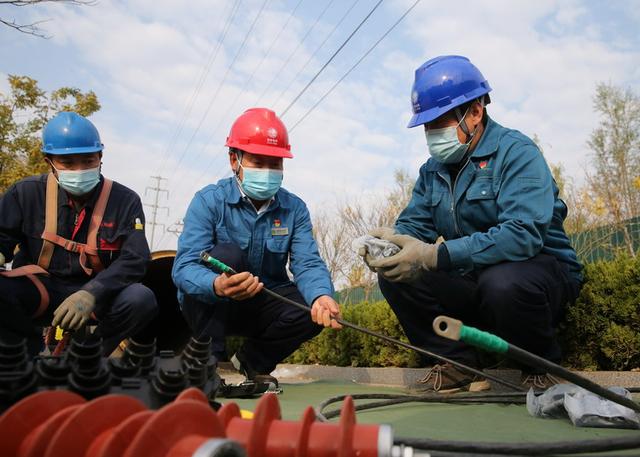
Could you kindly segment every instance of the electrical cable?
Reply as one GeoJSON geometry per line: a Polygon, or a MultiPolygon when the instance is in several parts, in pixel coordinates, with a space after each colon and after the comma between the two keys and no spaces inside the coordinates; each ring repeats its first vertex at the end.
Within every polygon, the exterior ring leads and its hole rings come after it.
{"type": "Polygon", "coordinates": [[[282,112],[280,117],[284,117],[289,110],[306,91],[345,46],[376,10],[384,0],[379,0],[359,24],[339,47],[318,71],[282,112]]]}
{"type": "Polygon", "coordinates": [[[215,49],[213,46],[206,63],[202,70],[201,74],[182,114],[178,125],[166,147],[160,164],[155,174],[159,176],[164,167],[172,149],[183,130],[186,120],[189,116],[198,97],[211,68],[217,57],[220,49],[225,39],[231,24],[240,6],[241,0],[236,0],[224,25],[216,42],[215,49]]]}
{"type": "Polygon", "coordinates": [[[290,89],[291,85],[295,82],[302,72],[306,69],[309,64],[317,54],[324,46],[325,44],[335,32],[346,18],[352,10],[359,2],[361,0],[354,0],[352,3],[332,29],[326,36],[323,41],[319,44],[311,55],[304,64],[298,71],[294,77],[284,89],[280,93],[275,101],[271,105],[275,108],[282,98],[286,92],[290,89]]]}
{"type": "Polygon", "coordinates": [[[329,2],[316,18],[314,22],[305,34],[291,53],[287,57],[284,62],[279,69],[274,75],[268,84],[253,104],[253,106],[258,106],[258,104],[270,89],[273,84],[278,78],[281,73],[287,66],[293,57],[297,52],[315,28],[316,26],[334,1],[335,0],[330,0],[329,2]]]}
{"type": "Polygon", "coordinates": [[[416,0],[403,14],[361,57],[349,69],[325,94],[323,94],[317,102],[293,125],[289,131],[291,132],[311,114],[316,108],[327,96],[331,94],[336,87],[364,60],[391,31],[406,17],[421,0],[416,0]]]}
{"type": "MultiPolygon", "coordinates": [[[[380,339],[401,347],[415,351],[423,355],[437,359],[446,363],[449,363],[467,372],[486,378],[510,388],[516,391],[522,391],[522,387],[510,382],[462,363],[410,344],[360,326],[336,317],[330,318],[343,326],[380,339]]],[[[211,256],[204,250],[200,255],[200,259],[207,265],[222,273],[237,274],[235,270],[211,256]]],[[[303,310],[307,312],[311,309],[307,306],[287,298],[265,287],[261,291],[279,300],[303,310]]]]}
{"type": "Polygon", "coordinates": [[[199,122],[188,141],[178,161],[175,166],[176,171],[185,157],[193,141],[198,133],[209,113],[235,63],[245,46],[247,41],[266,5],[268,0],[264,0],[260,9],[256,15],[250,27],[246,33],[242,42],[229,65],[213,96],[210,100],[208,105],[199,122]]]}
{"type": "MultiPolygon", "coordinates": [[[[222,111],[222,115],[216,125],[211,131],[211,134],[205,142],[205,145],[209,145],[217,133],[223,122],[226,118],[228,113],[232,113],[235,106],[241,96],[245,93],[248,86],[255,76],[255,75],[266,59],[270,54],[278,40],[299,7],[303,0],[299,0],[288,16],[286,20],[266,51],[259,62],[254,67],[250,76],[245,81],[241,89],[237,93],[230,106],[222,111]]],[[[219,154],[214,154],[208,164],[203,169],[203,174],[195,181],[191,181],[192,183],[199,182],[202,177],[207,172],[209,168],[215,161],[219,154]]],[[[198,161],[204,150],[194,156],[193,161],[198,161]]],[[[188,181],[181,179],[176,179],[178,183],[185,183],[188,181]]],[[[221,153],[226,149],[223,147],[221,153]]]]}
{"type": "Polygon", "coordinates": [[[640,448],[640,433],[632,436],[628,436],[582,440],[547,442],[509,443],[487,442],[450,441],[421,438],[395,437],[394,444],[400,444],[427,451],[464,452],[485,454],[518,455],[535,456],[557,454],[569,454],[590,453],[620,450],[636,449],[640,448]]]}

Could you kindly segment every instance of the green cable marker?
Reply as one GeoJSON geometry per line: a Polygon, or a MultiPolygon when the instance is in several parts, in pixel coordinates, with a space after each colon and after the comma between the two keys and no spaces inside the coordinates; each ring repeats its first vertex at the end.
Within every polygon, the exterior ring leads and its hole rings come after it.
{"type": "Polygon", "coordinates": [[[215,258],[209,255],[205,250],[200,253],[200,257],[203,262],[207,263],[213,267],[218,271],[224,273],[233,274],[237,274],[237,272],[232,268],[215,258]]]}
{"type": "Polygon", "coordinates": [[[509,343],[499,337],[488,332],[482,331],[470,326],[465,326],[461,321],[445,316],[437,316],[433,322],[433,328],[436,334],[452,340],[461,341],[490,352],[502,354],[529,366],[541,369],[573,383],[607,399],[640,413],[640,405],[630,399],[615,393],[563,367],[509,343]]]}

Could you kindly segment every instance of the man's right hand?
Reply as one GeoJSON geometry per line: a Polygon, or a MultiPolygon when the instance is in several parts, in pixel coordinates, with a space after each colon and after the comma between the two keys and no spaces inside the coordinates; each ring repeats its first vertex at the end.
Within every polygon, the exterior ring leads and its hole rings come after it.
{"type": "Polygon", "coordinates": [[[264,286],[263,282],[259,282],[259,278],[248,272],[243,272],[233,275],[229,275],[225,273],[218,275],[214,281],[213,286],[215,294],[221,297],[227,297],[237,301],[249,299],[261,291],[264,286]]]}

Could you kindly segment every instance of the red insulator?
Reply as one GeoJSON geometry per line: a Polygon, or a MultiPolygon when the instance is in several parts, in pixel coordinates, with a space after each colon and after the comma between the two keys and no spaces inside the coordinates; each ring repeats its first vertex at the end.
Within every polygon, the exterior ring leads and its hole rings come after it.
{"type": "MultiPolygon", "coordinates": [[[[38,434],[42,429],[43,424],[65,408],[85,402],[83,398],[74,393],[66,391],[46,391],[33,394],[15,404],[0,416],[0,456],[12,456],[20,455],[28,455],[30,443],[38,441],[38,434]]],[[[60,420],[59,416],[56,420],[60,420]]]]}
{"type": "Polygon", "coordinates": [[[90,401],[72,413],[61,425],[59,429],[53,436],[43,457],[83,457],[91,455],[90,448],[97,449],[108,436],[112,429],[130,416],[147,408],[136,398],[123,395],[107,395],[90,401]]]}
{"type": "Polygon", "coordinates": [[[192,454],[199,446],[212,437],[225,437],[224,428],[213,409],[203,402],[187,399],[166,405],[150,418],[140,429],[124,454],[124,457],[175,457],[192,454]],[[194,447],[199,437],[199,444],[195,447],[190,448],[190,454],[185,454],[187,446],[185,442],[194,447]]]}

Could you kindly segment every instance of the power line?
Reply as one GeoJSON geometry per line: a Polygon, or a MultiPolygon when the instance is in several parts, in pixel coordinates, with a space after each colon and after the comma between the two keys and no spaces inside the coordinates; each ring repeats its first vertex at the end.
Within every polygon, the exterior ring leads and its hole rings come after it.
{"type": "Polygon", "coordinates": [[[365,59],[387,35],[406,17],[421,0],[416,0],[412,6],[408,8],[398,20],[374,43],[338,81],[314,104],[292,127],[289,131],[293,131],[300,123],[304,121],[327,96],[332,93],[335,88],[365,59]]]}
{"type": "Polygon", "coordinates": [[[145,203],[144,206],[148,206],[153,209],[152,214],[152,221],[146,224],[151,226],[151,238],[150,247],[152,251],[154,247],[154,242],[155,230],[156,226],[160,226],[165,227],[164,224],[157,223],[157,217],[158,209],[165,209],[167,212],[167,216],[169,213],[169,208],[166,206],[159,206],[159,197],[160,193],[166,193],[168,199],[169,195],[169,191],[167,189],[161,188],[161,181],[168,181],[168,179],[160,176],[151,176],[151,179],[155,179],[156,183],[155,187],[145,187],[145,196],[146,196],[148,189],[155,192],[154,204],[149,204],[145,203]]]}
{"type": "Polygon", "coordinates": [[[280,116],[283,117],[289,110],[306,91],[313,83],[324,70],[332,61],[337,55],[346,45],[362,26],[376,10],[384,0],[379,0],[376,4],[360,23],[340,46],[314,76],[296,96],[285,109],[280,116]]]}
{"type": "Polygon", "coordinates": [[[157,175],[163,169],[174,146],[183,129],[187,119],[190,114],[213,64],[225,39],[231,24],[240,6],[241,0],[236,0],[234,4],[217,41],[215,46],[212,44],[208,59],[204,66],[194,89],[186,105],[178,125],[173,134],[164,151],[162,161],[157,170],[157,175]]]}
{"type": "Polygon", "coordinates": [[[330,0],[329,2],[321,12],[315,20],[311,27],[310,27],[294,49],[288,56],[283,64],[260,95],[253,104],[253,106],[257,106],[258,104],[269,90],[278,77],[284,69],[289,63],[293,56],[295,55],[307,38],[315,28],[318,23],[332,4],[334,0],[330,0]]]}
{"type": "MultiPolygon", "coordinates": [[[[245,93],[248,86],[261,66],[269,55],[293,16],[303,0],[299,0],[289,15],[287,19],[281,28],[258,64],[254,68],[251,74],[244,84],[240,91],[236,95],[232,103],[223,113],[219,121],[212,130],[210,136],[205,143],[206,146],[212,142],[219,129],[222,125],[224,120],[227,118],[228,114],[233,113],[233,110],[240,97],[245,93]]],[[[205,168],[205,171],[211,166],[219,154],[214,154],[211,160],[205,168]]]]}
{"type": "Polygon", "coordinates": [[[320,50],[335,32],[352,10],[359,2],[361,0],[354,0],[351,5],[346,11],[334,27],[315,50],[305,63],[299,70],[294,77],[284,89],[280,93],[275,101],[271,106],[275,108],[283,96],[297,79],[300,75],[307,67],[320,50]]]}
{"type": "Polygon", "coordinates": [[[243,49],[261,14],[268,0],[264,0],[260,9],[256,15],[239,48],[233,58],[216,90],[207,107],[196,128],[192,134],[187,144],[176,165],[177,170],[179,165],[180,165],[193,141],[195,138],[211,109],[232,68],[243,49]]]}

